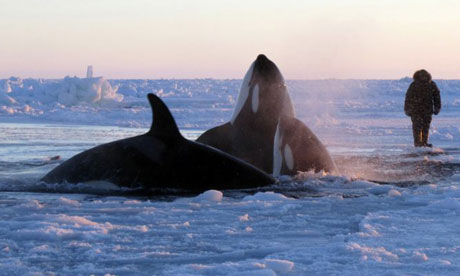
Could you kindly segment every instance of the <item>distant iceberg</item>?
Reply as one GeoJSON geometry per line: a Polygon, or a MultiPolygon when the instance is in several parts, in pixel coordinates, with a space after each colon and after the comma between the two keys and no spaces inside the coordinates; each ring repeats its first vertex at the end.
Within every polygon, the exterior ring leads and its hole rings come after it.
{"type": "Polygon", "coordinates": [[[87,68],[86,78],[71,77],[67,76],[63,80],[54,91],[45,91],[45,94],[55,96],[58,102],[64,105],[70,106],[87,103],[100,103],[121,102],[123,99],[123,95],[117,94],[118,86],[112,87],[108,81],[102,77],[93,77],[93,66],[89,65],[87,68]]]}
{"type": "Polygon", "coordinates": [[[112,87],[109,82],[102,77],[85,78],[71,77],[66,77],[54,91],[46,91],[46,94],[51,94],[56,96],[59,103],[69,106],[72,105],[76,105],[84,103],[97,103],[120,102],[123,100],[123,95],[117,93],[118,87],[112,87]]]}
{"type": "Polygon", "coordinates": [[[117,93],[118,86],[112,87],[110,83],[102,77],[93,77],[93,67],[88,65],[87,74],[87,78],[70,77],[68,76],[61,80],[55,81],[54,83],[45,85],[42,79],[22,79],[15,76],[5,80],[0,80],[0,105],[13,106],[19,103],[36,103],[48,105],[49,104],[61,104],[66,106],[70,106],[93,103],[91,104],[101,105],[120,102],[123,100],[123,95],[117,93]]]}

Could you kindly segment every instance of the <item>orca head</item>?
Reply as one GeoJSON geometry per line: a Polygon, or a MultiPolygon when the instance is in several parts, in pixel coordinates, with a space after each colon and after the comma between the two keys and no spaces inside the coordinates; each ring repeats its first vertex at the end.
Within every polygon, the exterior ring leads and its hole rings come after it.
{"type": "Polygon", "coordinates": [[[264,55],[260,53],[254,62],[254,68],[252,77],[251,84],[260,83],[264,85],[276,85],[285,87],[285,83],[284,78],[276,65],[264,55]]]}
{"type": "Polygon", "coordinates": [[[242,112],[243,122],[254,115],[261,117],[269,125],[276,125],[280,115],[295,116],[293,106],[285,82],[284,78],[275,63],[261,53],[251,65],[246,74],[243,80],[238,97],[237,104],[234,110],[231,120],[232,125],[239,116],[242,112]]]}
{"type": "Polygon", "coordinates": [[[323,171],[329,173],[338,174],[339,172],[334,162],[326,148],[311,130],[301,121],[296,118],[285,116],[281,116],[274,135],[273,152],[273,175],[278,176],[282,174],[287,174],[292,175],[296,174],[300,171],[308,171],[312,170],[316,173],[323,171]]]}

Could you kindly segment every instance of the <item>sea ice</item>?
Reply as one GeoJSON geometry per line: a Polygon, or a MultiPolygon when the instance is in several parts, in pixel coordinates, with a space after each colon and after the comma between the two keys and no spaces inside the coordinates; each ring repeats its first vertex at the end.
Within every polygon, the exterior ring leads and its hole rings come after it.
{"type": "MultiPolygon", "coordinates": [[[[78,92],[77,86],[85,79],[51,80],[12,78],[0,81],[0,97],[7,96],[15,100],[0,103],[0,209],[0,274],[7,275],[322,275],[458,275],[460,260],[458,238],[460,202],[459,176],[460,172],[460,134],[458,105],[460,80],[437,81],[445,104],[441,113],[433,118],[431,140],[437,148],[413,150],[410,121],[403,113],[403,99],[410,80],[334,80],[286,81],[299,117],[317,133],[341,168],[341,176],[305,173],[297,177],[280,177],[280,183],[270,188],[250,192],[228,191],[208,191],[192,198],[146,197],[127,195],[119,189],[92,190],[86,185],[43,185],[37,182],[39,178],[63,161],[84,150],[100,144],[144,133],[152,121],[150,108],[144,96],[149,92],[161,94],[167,102],[185,137],[194,139],[205,130],[226,121],[231,117],[241,80],[105,80],[112,88],[106,89],[124,97],[104,103],[101,85],[101,101],[91,102],[99,95],[98,89],[91,86],[84,92],[78,92]],[[59,103],[59,88],[72,86],[76,95],[82,96],[74,106],[59,103]],[[61,160],[50,160],[55,156],[61,156],[61,160]]],[[[68,97],[69,104],[79,97],[68,97]]]]}

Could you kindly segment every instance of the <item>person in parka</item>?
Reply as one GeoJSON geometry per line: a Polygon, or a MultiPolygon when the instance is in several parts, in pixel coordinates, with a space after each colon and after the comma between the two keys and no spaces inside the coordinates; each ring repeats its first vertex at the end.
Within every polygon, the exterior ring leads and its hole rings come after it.
{"type": "Polygon", "coordinates": [[[423,69],[422,70],[416,71],[413,76],[413,81],[410,85],[406,93],[404,109],[406,115],[411,117],[414,142],[414,147],[419,147],[423,146],[427,147],[431,147],[432,145],[428,143],[428,138],[430,125],[432,118],[432,114],[437,115],[441,109],[441,103],[440,92],[436,84],[432,79],[430,73],[423,69]]]}

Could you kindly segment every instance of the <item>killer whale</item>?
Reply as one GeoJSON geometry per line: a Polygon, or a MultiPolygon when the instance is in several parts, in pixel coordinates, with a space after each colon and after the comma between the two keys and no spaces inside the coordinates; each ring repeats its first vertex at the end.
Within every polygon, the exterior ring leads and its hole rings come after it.
{"type": "Polygon", "coordinates": [[[337,172],[338,170],[334,162],[328,153],[325,147],[313,132],[302,122],[296,118],[284,116],[281,116],[275,134],[274,141],[273,176],[286,175],[293,175],[300,171],[313,171],[318,172],[322,170],[329,172],[337,172]]]}
{"type": "Polygon", "coordinates": [[[222,150],[246,161],[263,170],[268,173],[272,173],[273,161],[273,139],[279,117],[282,115],[293,117],[295,115],[293,106],[283,77],[276,65],[264,55],[259,55],[249,68],[243,80],[235,107],[230,121],[222,125],[211,129],[202,134],[196,141],[222,150]]]}
{"type": "Polygon", "coordinates": [[[336,171],[336,167],[327,150],[313,133],[305,124],[295,118],[295,111],[284,78],[276,65],[264,55],[259,55],[249,68],[243,80],[236,105],[230,121],[207,131],[197,138],[197,142],[209,145],[231,154],[248,162],[268,173],[279,173],[292,175],[300,171],[307,171],[312,169],[330,172],[336,171]],[[274,140],[277,129],[283,134],[284,141],[291,141],[288,145],[293,150],[292,154],[293,160],[284,158],[284,154],[278,156],[279,145],[275,148],[274,140]],[[289,169],[286,165],[292,163],[286,163],[282,167],[283,161],[291,160],[296,165],[289,169]],[[275,165],[279,165],[278,172],[274,170],[275,165]],[[314,156],[314,158],[308,158],[304,155],[314,156]],[[282,159],[275,160],[275,155],[282,159]],[[280,118],[284,118],[281,125],[280,118]]]}
{"type": "Polygon", "coordinates": [[[145,190],[160,189],[176,189],[199,192],[211,189],[243,189],[270,185],[276,181],[258,168],[219,150],[186,139],[181,135],[172,115],[166,105],[155,94],[148,94],[148,99],[152,108],[153,120],[150,130],[145,134],[100,145],[76,155],[63,163],[44,176],[41,181],[48,183],[81,183],[95,181],[107,181],[121,187],[140,188],[145,190]]]}

